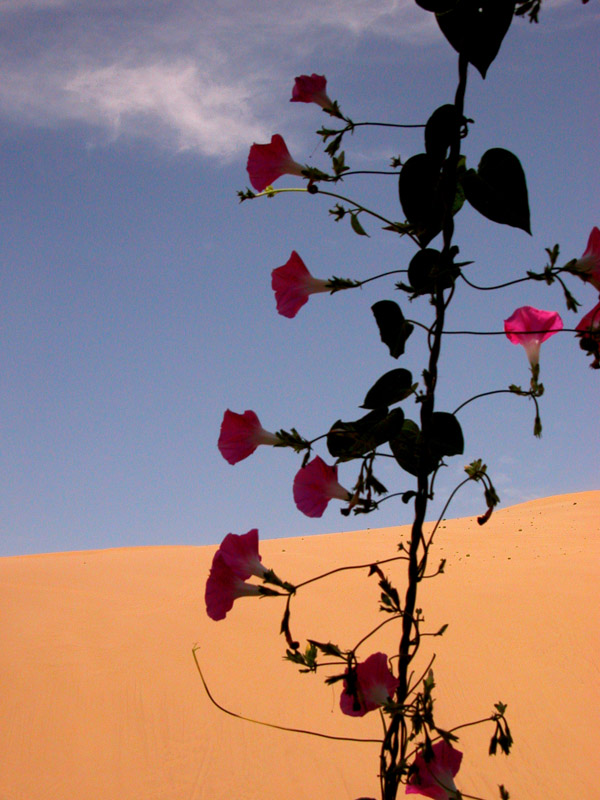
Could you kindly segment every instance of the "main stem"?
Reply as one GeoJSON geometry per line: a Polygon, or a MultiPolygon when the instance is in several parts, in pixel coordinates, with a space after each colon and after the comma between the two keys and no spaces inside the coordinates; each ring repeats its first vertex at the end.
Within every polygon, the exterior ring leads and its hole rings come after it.
{"type": "MultiPolygon", "coordinates": [[[[403,610],[402,633],[399,648],[399,685],[396,692],[396,700],[401,706],[407,702],[409,683],[409,666],[418,649],[418,628],[415,622],[417,588],[425,569],[428,551],[423,534],[423,530],[430,493],[427,458],[417,476],[417,492],[414,503],[415,515],[411,531],[408,572],[408,583],[403,610]]],[[[428,368],[424,373],[425,393],[421,401],[421,431],[423,452],[427,452],[431,434],[431,425],[435,404],[435,393],[447,301],[442,289],[437,289],[433,298],[436,310],[436,318],[432,332],[428,368]]],[[[392,719],[382,746],[380,758],[381,768],[382,800],[396,800],[408,743],[407,728],[403,712],[398,712],[392,719]]],[[[445,210],[443,224],[443,245],[442,258],[450,258],[450,250],[454,231],[453,208],[457,184],[457,168],[460,155],[461,143],[460,131],[456,130],[442,174],[445,188],[445,210]]],[[[459,57],[459,80],[455,98],[455,106],[460,120],[464,115],[464,100],[467,80],[468,62],[461,53],[459,57]]]]}

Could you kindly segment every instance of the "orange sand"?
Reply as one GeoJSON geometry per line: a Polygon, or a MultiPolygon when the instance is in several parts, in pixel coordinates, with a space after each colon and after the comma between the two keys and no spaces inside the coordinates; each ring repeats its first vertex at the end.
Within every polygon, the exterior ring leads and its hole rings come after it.
{"type": "MultiPolygon", "coordinates": [[[[223,622],[213,622],[204,615],[203,588],[215,547],[149,547],[0,558],[0,605],[3,645],[0,657],[0,800],[288,800],[305,796],[320,800],[353,800],[365,796],[378,797],[377,745],[330,741],[266,728],[228,717],[209,703],[190,653],[195,642],[207,680],[217,700],[232,710],[270,722],[346,736],[378,737],[381,725],[377,712],[356,720],[339,712],[339,685],[325,687],[321,675],[303,675],[283,659],[284,643],[278,632],[282,606],[281,600],[241,598],[223,622]]],[[[430,631],[450,623],[444,638],[425,638],[419,668],[436,652],[434,669],[439,695],[437,722],[445,728],[489,714],[499,699],[506,703],[516,745],[510,758],[486,756],[491,727],[464,730],[459,746],[465,753],[457,784],[463,792],[498,799],[497,783],[505,783],[513,800],[599,800],[599,667],[600,491],[541,499],[496,512],[483,529],[472,519],[446,521],[437,535],[431,563],[447,558],[446,574],[422,584],[420,599],[430,631]]],[[[341,573],[299,592],[292,606],[292,633],[299,639],[333,640],[350,647],[384,617],[377,611],[378,586],[365,572],[341,573]]],[[[296,583],[333,567],[391,557],[408,529],[398,528],[261,542],[262,561],[286,579],[296,583]]],[[[399,634],[394,622],[368,641],[360,652],[364,658],[378,649],[393,654],[399,634]]],[[[385,570],[401,589],[401,561],[385,570]]]]}

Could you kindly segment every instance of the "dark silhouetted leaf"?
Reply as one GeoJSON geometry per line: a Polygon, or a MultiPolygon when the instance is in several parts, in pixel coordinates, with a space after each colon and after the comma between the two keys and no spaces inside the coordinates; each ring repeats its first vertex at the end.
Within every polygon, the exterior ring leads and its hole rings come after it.
{"type": "Polygon", "coordinates": [[[442,226],[444,206],[441,187],[441,178],[440,167],[435,160],[425,153],[421,153],[409,158],[404,164],[401,171],[399,181],[399,194],[402,208],[407,220],[415,226],[419,243],[424,247],[441,231],[442,226]]]}
{"type": "Polygon", "coordinates": [[[434,412],[431,421],[431,428],[430,447],[433,452],[440,456],[452,456],[464,453],[464,440],[460,424],[455,416],[447,412],[434,412]]]}
{"type": "Polygon", "coordinates": [[[331,455],[336,458],[346,459],[359,456],[374,449],[379,445],[385,442],[388,438],[379,439],[376,434],[377,426],[387,419],[388,411],[387,406],[372,411],[358,420],[350,422],[336,421],[332,426],[327,436],[327,447],[331,455]]]}
{"type": "Polygon", "coordinates": [[[423,469],[428,474],[434,470],[439,462],[439,458],[432,456],[424,451],[420,429],[417,424],[410,419],[406,419],[399,435],[390,441],[390,447],[395,458],[399,465],[408,473],[417,476],[423,469]]]}
{"type": "Polygon", "coordinates": [[[414,328],[412,324],[406,321],[399,306],[394,301],[384,300],[376,303],[371,307],[379,329],[382,342],[388,346],[390,354],[393,358],[397,358],[404,353],[405,344],[412,332],[414,328]]]}
{"type": "Polygon", "coordinates": [[[458,0],[416,0],[417,4],[418,5],[426,10],[433,12],[442,12],[447,11],[457,4],[458,0]]]}
{"type": "Polygon", "coordinates": [[[369,236],[364,229],[361,224],[358,218],[358,215],[354,213],[351,213],[351,226],[354,232],[362,236],[369,236]]]}
{"type": "Polygon", "coordinates": [[[376,409],[389,406],[399,402],[413,393],[412,376],[411,372],[405,369],[399,368],[390,371],[377,380],[368,392],[361,407],[369,409],[376,409]]]}
{"type": "Polygon", "coordinates": [[[425,129],[425,146],[427,155],[440,165],[444,161],[447,152],[460,130],[461,118],[454,105],[446,104],[435,110],[427,122],[425,129]]]}
{"type": "Polygon", "coordinates": [[[500,148],[494,148],[485,152],[476,171],[470,168],[463,177],[463,186],[466,198],[471,205],[484,216],[495,222],[519,228],[530,234],[530,217],[526,179],[519,159],[510,151],[500,148]]]}
{"type": "MultiPolygon", "coordinates": [[[[429,10],[435,10],[438,24],[442,32],[454,49],[465,56],[478,70],[484,79],[490,65],[495,58],[512,21],[516,0],[458,0],[453,3],[439,3],[443,7],[429,10]]],[[[426,7],[439,5],[432,0],[428,0],[426,7]]]]}

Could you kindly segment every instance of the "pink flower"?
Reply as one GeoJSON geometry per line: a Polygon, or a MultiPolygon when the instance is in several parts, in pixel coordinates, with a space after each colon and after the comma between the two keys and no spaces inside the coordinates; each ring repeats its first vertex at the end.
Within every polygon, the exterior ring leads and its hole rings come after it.
{"type": "Polygon", "coordinates": [[[575,264],[575,268],[587,275],[587,280],[593,284],[598,289],[600,289],[600,231],[598,227],[594,227],[591,232],[588,241],[587,247],[583,255],[575,264]]]}
{"type": "Polygon", "coordinates": [[[274,291],[278,313],[289,318],[293,318],[301,307],[307,302],[310,294],[330,291],[329,283],[325,280],[313,277],[296,251],[292,251],[290,258],[284,265],[273,270],[271,284],[274,291]]]}
{"type": "Polygon", "coordinates": [[[279,134],[273,135],[269,144],[253,144],[250,149],[247,165],[247,169],[251,183],[256,191],[261,192],[283,174],[302,176],[303,166],[293,160],[283,139],[279,134]]]}
{"type": "Polygon", "coordinates": [[[520,344],[524,346],[529,360],[532,367],[539,363],[540,344],[563,328],[562,320],[557,312],[540,310],[529,306],[524,306],[516,310],[509,318],[504,321],[504,329],[509,340],[515,344],[520,344]]]}
{"type": "Polygon", "coordinates": [[[600,369],[600,301],[595,307],[584,316],[576,326],[576,330],[580,332],[577,335],[580,340],[580,347],[588,353],[593,359],[590,366],[595,369],[600,369]]]}
{"type": "Polygon", "coordinates": [[[600,301],[598,304],[583,317],[576,326],[576,330],[583,332],[594,332],[600,330],[600,301]]]}
{"type": "Polygon", "coordinates": [[[226,565],[237,575],[244,580],[252,575],[262,578],[268,570],[261,563],[261,558],[258,551],[258,529],[251,529],[248,533],[241,535],[230,533],[223,540],[218,551],[226,565]]]}
{"type": "Polygon", "coordinates": [[[312,461],[298,471],[294,479],[293,492],[295,502],[299,510],[310,517],[320,517],[324,512],[331,498],[335,498],[345,501],[351,500],[351,494],[343,487],[339,483],[337,479],[337,466],[329,466],[317,455],[312,461]]]}
{"type": "Polygon", "coordinates": [[[313,102],[324,108],[331,108],[332,102],[326,93],[326,81],[325,77],[313,73],[312,75],[302,75],[295,78],[295,83],[292,92],[291,102],[301,102],[308,103],[313,102]]]}
{"type": "Polygon", "coordinates": [[[206,585],[205,598],[207,613],[210,618],[217,621],[225,618],[226,614],[232,608],[234,600],[239,597],[260,594],[260,586],[247,583],[233,570],[228,566],[222,553],[219,549],[214,557],[206,585]]]}
{"type": "Polygon", "coordinates": [[[406,793],[419,794],[437,800],[453,800],[459,796],[458,791],[453,780],[460,767],[462,757],[462,753],[443,740],[432,746],[433,758],[428,763],[420,752],[416,755],[414,763],[414,770],[406,787],[406,793]]]}
{"type": "Polygon", "coordinates": [[[350,682],[345,677],[344,688],[340,700],[340,706],[343,713],[352,716],[363,716],[367,713],[387,703],[392,697],[399,684],[399,680],[395,678],[389,669],[387,656],[383,653],[375,653],[363,662],[358,664],[355,669],[352,682],[354,691],[350,690],[350,682]]]}
{"type": "Polygon", "coordinates": [[[235,464],[251,455],[260,444],[275,445],[280,441],[276,435],[263,429],[255,412],[247,410],[242,414],[238,414],[227,409],[222,421],[218,443],[218,449],[226,460],[231,464],[235,464]]]}

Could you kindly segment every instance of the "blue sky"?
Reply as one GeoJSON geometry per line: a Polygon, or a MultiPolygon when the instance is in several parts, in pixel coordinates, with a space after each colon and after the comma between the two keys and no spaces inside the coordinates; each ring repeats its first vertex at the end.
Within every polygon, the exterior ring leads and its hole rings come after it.
{"type": "MultiPolygon", "coordinates": [[[[427,300],[408,301],[383,280],[358,291],[314,296],[293,321],[276,315],[269,274],[296,248],[314,275],[360,278],[407,266],[415,247],[368,223],[369,240],[330,220],[326,198],[290,195],[238,205],[235,191],[248,185],[245,166],[249,145],[281,132],[296,160],[326,167],[313,131],[328,119],[316,106],[288,103],[295,74],[325,73],[330,94],[355,121],[425,122],[432,110],[453,97],[457,59],[429,15],[407,0],[356,0],[211,3],[157,0],[0,0],[0,117],[1,423],[0,555],[152,544],[209,544],[257,526],[262,537],[294,536],[407,523],[410,509],[392,499],[375,514],[344,519],[332,503],[321,520],[309,520],[294,508],[291,489],[299,459],[291,452],[260,448],[252,458],[232,468],[215,447],[223,411],[254,409],[268,430],[294,427],[312,439],[338,419],[355,419],[367,389],[383,372],[401,365],[420,375],[424,350],[422,337],[415,333],[400,364],[392,361],[378,336],[369,307],[378,299],[397,298],[408,317],[428,318],[427,300]]],[[[516,19],[485,82],[472,70],[465,108],[475,121],[464,149],[471,167],[488,147],[507,147],[520,157],[527,175],[534,236],[489,222],[467,207],[457,218],[457,240],[464,258],[476,261],[469,276],[483,285],[509,280],[546,264],[544,248],[560,242],[565,261],[583,253],[591,227],[600,225],[597,48],[600,16],[597,3],[547,2],[538,27],[516,19]]],[[[555,336],[541,347],[543,439],[533,439],[531,402],[504,395],[475,402],[460,413],[467,447],[440,476],[433,514],[470,460],[483,457],[505,505],[546,495],[598,488],[598,379],[570,334],[555,336]]],[[[476,392],[529,382],[525,352],[503,338],[446,338],[438,408],[449,411],[476,392]]],[[[557,286],[526,284],[492,294],[459,287],[448,327],[501,331],[503,319],[521,304],[559,310],[569,328],[598,300],[591,286],[574,285],[582,314],[568,314],[557,286]]],[[[423,148],[421,132],[359,131],[347,142],[347,160],[354,169],[385,169],[392,155],[407,157],[423,148]]],[[[340,193],[368,201],[384,216],[400,219],[395,177],[346,179],[340,193]]],[[[451,516],[482,512],[480,494],[468,487],[451,508],[451,516]]],[[[392,491],[412,488],[412,479],[386,464],[380,476],[392,491]]],[[[340,466],[340,481],[352,486],[352,466],[340,466]]],[[[300,185],[294,178],[276,185],[300,185]]]]}

